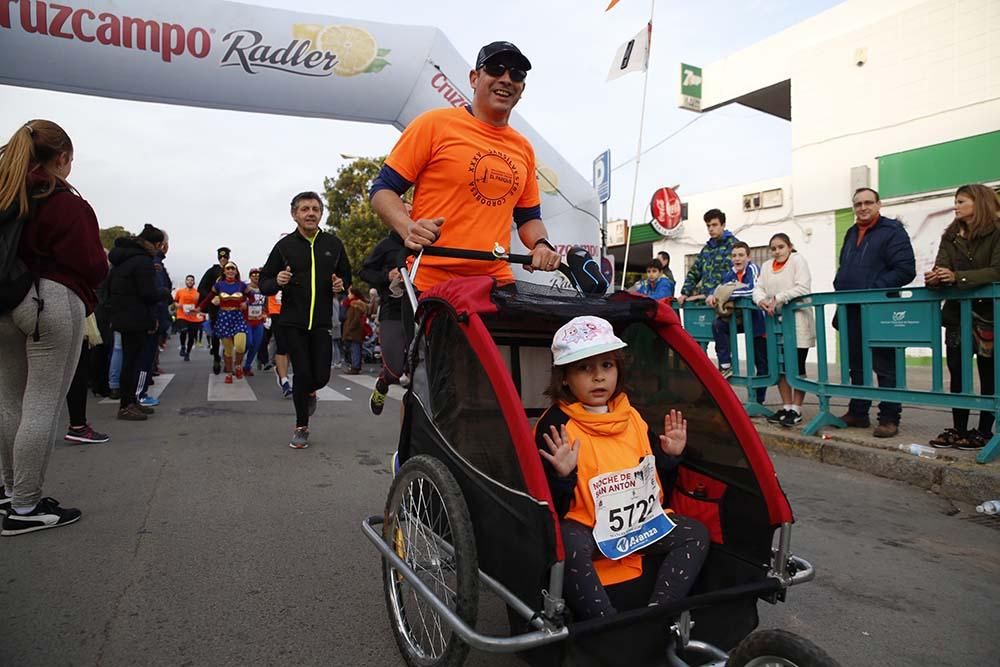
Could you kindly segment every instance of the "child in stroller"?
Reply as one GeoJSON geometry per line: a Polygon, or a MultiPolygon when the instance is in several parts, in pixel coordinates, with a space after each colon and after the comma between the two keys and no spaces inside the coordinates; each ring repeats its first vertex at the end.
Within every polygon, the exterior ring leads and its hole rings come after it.
{"type": "Polygon", "coordinates": [[[610,323],[600,317],[578,316],[558,330],[552,342],[553,372],[546,394],[554,401],[535,427],[536,442],[544,462],[567,553],[564,595],[577,620],[617,613],[603,586],[625,581],[642,572],[641,554],[663,555],[649,605],[666,604],[684,598],[693,586],[706,555],[710,539],[706,528],[695,519],[668,514],[662,509],[663,494],[657,470],[665,474],[677,466],[687,441],[687,423],[676,409],[665,415],[663,435],[655,436],[624,394],[622,340],[615,335],[610,323]]]}

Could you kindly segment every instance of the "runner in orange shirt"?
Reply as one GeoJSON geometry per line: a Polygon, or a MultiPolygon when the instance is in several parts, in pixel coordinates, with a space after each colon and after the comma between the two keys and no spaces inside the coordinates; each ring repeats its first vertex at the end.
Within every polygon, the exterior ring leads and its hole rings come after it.
{"type": "Polygon", "coordinates": [[[178,321],[182,326],[180,336],[181,347],[180,352],[182,358],[186,361],[190,361],[190,353],[202,326],[203,319],[198,308],[199,294],[195,286],[195,276],[187,275],[185,279],[185,287],[175,291],[174,301],[177,305],[176,316],[178,321]]]}
{"type": "MultiPolygon", "coordinates": [[[[271,336],[275,341],[274,367],[278,384],[282,391],[284,398],[292,398],[292,388],[288,378],[288,358],[283,339],[279,332],[280,317],[282,306],[282,291],[274,295],[267,296],[266,308],[270,321],[269,331],[271,336]]],[[[266,357],[267,343],[263,343],[266,357]]]]}
{"type": "MultiPolygon", "coordinates": [[[[471,106],[434,110],[421,114],[408,125],[373,183],[370,193],[372,207],[385,224],[403,237],[406,246],[414,250],[437,243],[443,246],[492,252],[497,243],[509,251],[512,220],[517,226],[518,235],[532,256],[532,269],[557,270],[562,258],[549,241],[541,215],[534,151],[529,141],[507,123],[523,92],[530,61],[510,42],[494,42],[483,47],[469,76],[474,93],[471,106]],[[400,196],[415,185],[412,215],[408,213],[400,196]]],[[[501,286],[514,281],[509,264],[501,260],[494,263],[424,256],[414,283],[420,291],[453,277],[486,274],[494,276],[501,286]]]]}

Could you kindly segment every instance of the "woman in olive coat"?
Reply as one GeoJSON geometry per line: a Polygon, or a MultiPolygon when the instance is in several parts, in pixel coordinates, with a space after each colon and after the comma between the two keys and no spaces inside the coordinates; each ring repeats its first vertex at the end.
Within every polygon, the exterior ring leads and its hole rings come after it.
{"type": "MultiPolygon", "coordinates": [[[[970,289],[1000,281],[1000,203],[997,193],[982,184],[960,186],[955,195],[955,219],[943,234],[934,268],[924,275],[927,287],[950,287],[970,289]]],[[[974,348],[982,395],[994,395],[993,318],[992,300],[983,299],[975,301],[972,308],[972,323],[974,348]]],[[[935,447],[974,450],[984,447],[992,435],[994,416],[993,412],[981,411],[977,429],[968,430],[969,409],[953,408],[953,428],[946,430],[929,443],[935,447]]],[[[960,343],[961,333],[960,309],[958,301],[946,301],[942,309],[942,324],[945,330],[946,358],[950,376],[950,392],[962,392],[962,361],[960,343]]]]}

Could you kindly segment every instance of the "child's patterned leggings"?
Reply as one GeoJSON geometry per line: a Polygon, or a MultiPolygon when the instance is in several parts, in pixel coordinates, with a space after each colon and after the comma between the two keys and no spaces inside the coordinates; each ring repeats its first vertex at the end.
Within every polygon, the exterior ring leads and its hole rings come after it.
{"type": "MultiPolygon", "coordinates": [[[[677,524],[675,529],[658,541],[642,550],[641,554],[666,554],[660,567],[650,603],[666,604],[684,598],[693,586],[706,556],[709,544],[708,530],[695,519],[671,514],[669,518],[677,524]]],[[[599,580],[593,564],[594,558],[603,558],[593,537],[592,528],[571,520],[562,520],[561,525],[566,557],[564,596],[576,619],[592,618],[617,613],[599,580]]]]}

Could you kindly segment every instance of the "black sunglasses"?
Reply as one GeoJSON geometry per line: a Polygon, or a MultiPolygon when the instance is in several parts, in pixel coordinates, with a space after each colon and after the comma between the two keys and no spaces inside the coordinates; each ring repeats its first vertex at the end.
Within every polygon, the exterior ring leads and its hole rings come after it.
{"type": "Polygon", "coordinates": [[[526,71],[522,69],[510,66],[502,62],[488,62],[483,65],[482,69],[492,77],[499,78],[503,76],[504,72],[509,72],[511,81],[515,83],[520,83],[524,81],[527,75],[526,71]]]}

